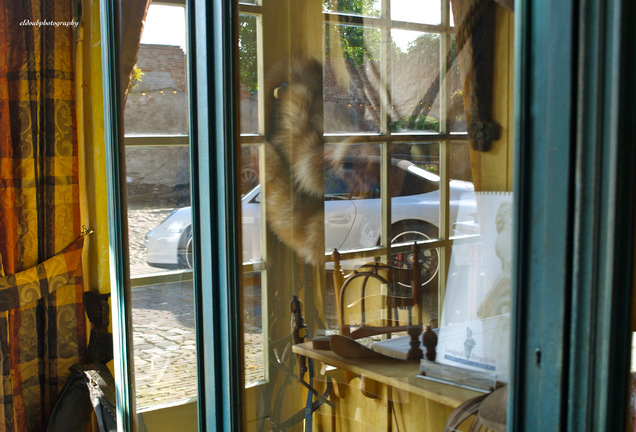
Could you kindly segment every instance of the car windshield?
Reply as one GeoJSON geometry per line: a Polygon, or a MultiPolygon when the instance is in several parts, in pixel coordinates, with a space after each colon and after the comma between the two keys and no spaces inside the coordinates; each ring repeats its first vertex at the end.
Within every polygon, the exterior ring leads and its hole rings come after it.
{"type": "MultiPolygon", "coordinates": [[[[340,169],[330,168],[325,171],[325,200],[350,199],[380,199],[380,171],[379,158],[353,158],[346,161],[340,169]]],[[[404,160],[394,160],[392,166],[392,197],[407,196],[429,193],[439,189],[439,176],[412,163],[404,160]]]]}
{"type": "MultiPolygon", "coordinates": [[[[380,170],[379,159],[369,158],[357,158],[352,160],[348,160],[338,169],[331,167],[325,170],[325,201],[338,200],[378,199],[382,196],[379,181],[379,174],[380,170]]],[[[425,169],[405,160],[394,160],[392,166],[392,197],[409,196],[433,192],[439,189],[439,176],[425,169]]],[[[244,200],[251,203],[260,203],[260,185],[258,185],[244,195],[244,200]]]]}

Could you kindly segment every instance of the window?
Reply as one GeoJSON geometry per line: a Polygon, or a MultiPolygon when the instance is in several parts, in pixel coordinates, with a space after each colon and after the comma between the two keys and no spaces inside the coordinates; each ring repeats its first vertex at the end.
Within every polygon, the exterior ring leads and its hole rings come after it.
{"type": "MultiPolygon", "coordinates": [[[[377,261],[407,269],[413,264],[412,242],[418,242],[422,296],[408,322],[436,327],[473,320],[478,299],[455,301],[451,311],[445,299],[463,295],[459,288],[470,283],[485,288],[492,280],[479,276],[480,266],[468,266],[480,242],[476,191],[488,190],[474,178],[472,166],[479,155],[469,147],[460,66],[450,2],[308,2],[302,5],[281,1],[265,1],[258,5],[239,3],[238,51],[239,55],[240,161],[243,275],[242,284],[247,401],[262,398],[266,403],[245,410],[245,422],[273,426],[289,418],[305,404],[278,404],[277,400],[301,400],[301,386],[289,388],[285,383],[298,377],[297,361],[291,354],[290,303],[294,295],[301,299],[305,322],[312,337],[338,332],[338,290],[334,285],[334,271],[348,274],[368,262],[377,261]],[[332,255],[335,249],[340,254],[337,265],[332,255]]],[[[492,164],[507,172],[512,169],[509,135],[497,144],[505,155],[492,164]]],[[[508,177],[494,186],[498,192],[512,190],[508,177]]],[[[343,427],[353,427],[340,414],[336,414],[343,427]]],[[[512,93],[504,93],[501,102],[507,106],[512,93]]],[[[401,290],[408,293],[409,283],[400,282],[401,290]]]]}
{"type": "MultiPolygon", "coordinates": [[[[454,25],[449,3],[441,2],[439,16],[400,12],[398,0],[345,3],[268,1],[240,4],[244,22],[254,23],[256,83],[241,110],[257,106],[249,128],[241,120],[240,150],[232,148],[232,114],[231,85],[232,58],[212,55],[209,39],[212,17],[218,30],[211,35],[216,49],[237,43],[226,31],[232,9],[224,2],[216,2],[211,14],[206,2],[195,2],[190,21],[198,20],[196,105],[198,185],[212,186],[193,201],[194,263],[202,275],[192,275],[202,288],[195,296],[207,313],[199,316],[202,395],[207,395],[199,412],[202,426],[211,430],[271,427],[298,428],[308,393],[295,379],[301,371],[290,334],[290,297],[298,295],[311,336],[338,323],[331,276],[339,265],[356,267],[363,261],[375,265],[410,258],[403,242],[394,238],[393,219],[398,199],[439,192],[437,229],[417,239],[428,263],[434,262],[438,300],[431,299],[425,318],[445,313],[440,304],[453,286],[463,286],[470,277],[483,282],[482,273],[461,270],[481,234],[468,204],[453,212],[453,188],[469,181],[477,192],[512,188],[512,153],[471,153],[461,122],[449,128],[448,110],[432,104],[425,118],[395,118],[388,103],[391,92],[399,93],[396,71],[386,62],[388,34],[395,39],[401,30],[440,35],[441,46],[447,25],[454,25]],[[321,139],[326,148],[344,148],[348,158],[360,151],[369,161],[379,158],[378,168],[321,170],[322,197],[302,202],[309,215],[320,213],[321,241],[306,242],[317,247],[304,250],[275,231],[267,208],[272,204],[271,165],[268,160],[273,89],[265,78],[277,61],[301,54],[319,60],[322,90],[330,87],[323,71],[333,44],[343,42],[335,27],[345,27],[345,42],[365,40],[360,58],[376,72],[376,81],[352,78],[346,64],[337,83],[351,90],[331,99],[343,115],[326,124],[324,109],[321,139]],[[239,396],[238,352],[256,357],[263,370],[239,396]],[[400,193],[410,173],[434,183],[433,174],[439,178],[439,188],[401,197],[400,193]],[[342,245],[353,232],[357,244],[342,249],[343,261],[326,254],[328,234],[338,229],[342,245]],[[355,228],[361,206],[379,201],[379,230],[367,212],[360,229],[355,228]],[[249,312],[260,315],[260,327],[253,329],[236,324],[249,312]],[[249,333],[262,336],[262,348],[250,353],[249,333]],[[327,205],[343,204],[337,218],[327,221],[327,205]],[[245,211],[235,220],[235,206],[254,205],[251,216],[245,211]],[[234,158],[240,155],[245,174],[233,171],[234,158]],[[225,178],[247,179],[245,187],[222,182],[225,178]],[[397,147],[404,143],[425,149],[407,153],[397,147]],[[245,255],[247,237],[255,252],[245,255]],[[236,268],[232,259],[243,249],[236,268]],[[214,99],[205,91],[215,85],[214,99]],[[317,265],[306,262],[320,256],[317,265]]],[[[508,421],[513,429],[532,428],[552,430],[585,426],[591,430],[624,430],[626,416],[616,415],[616,406],[626,406],[629,332],[627,326],[633,276],[633,208],[625,204],[634,184],[633,130],[624,125],[634,111],[632,78],[634,29],[626,24],[634,9],[630,2],[615,0],[608,2],[518,3],[514,30],[511,16],[496,25],[504,36],[495,46],[499,54],[506,52],[493,73],[500,78],[495,94],[508,96],[494,99],[494,118],[512,126],[512,94],[518,95],[514,112],[517,124],[515,173],[516,247],[511,254],[518,290],[511,306],[515,315],[512,364],[508,421]],[[512,92],[512,33],[517,39],[516,69],[518,89],[512,92]]],[[[324,356],[325,368],[310,368],[316,375],[304,379],[321,395],[330,395],[331,406],[315,393],[313,399],[324,403],[310,419],[333,430],[353,425],[409,430],[415,421],[418,430],[438,430],[450,411],[467,393],[402,391],[399,383],[410,378],[397,376],[383,387],[381,375],[365,375],[365,362],[324,356]]],[[[289,229],[311,225],[313,218],[290,218],[289,229]]],[[[476,332],[467,329],[459,336],[469,352],[476,332]]],[[[502,131],[501,139],[512,143],[512,127],[502,131]]],[[[442,84],[438,94],[450,91],[442,84]]],[[[119,414],[127,412],[119,401],[119,414]]],[[[293,185],[293,176],[282,179],[293,185]]]]}
{"type": "MultiPolygon", "coordinates": [[[[151,426],[154,411],[167,406],[187,407],[196,404],[197,386],[195,315],[192,279],[192,234],[191,223],[189,121],[185,8],[183,4],[151,4],[148,10],[132,80],[126,99],[124,114],[128,235],[133,363],[132,376],[137,413],[151,426]]],[[[190,426],[195,431],[197,422],[193,421],[190,426]]],[[[189,425],[180,425],[181,430],[187,430],[189,425]]]]}

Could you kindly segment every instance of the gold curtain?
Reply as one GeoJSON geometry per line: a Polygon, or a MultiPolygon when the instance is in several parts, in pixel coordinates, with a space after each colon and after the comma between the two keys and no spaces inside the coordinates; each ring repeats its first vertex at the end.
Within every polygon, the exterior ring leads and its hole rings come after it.
{"type": "Polygon", "coordinates": [[[42,430],[72,365],[83,361],[85,355],[86,327],[82,296],[81,252],[78,165],[74,93],[73,20],[71,0],[12,1],[0,0],[0,262],[0,360],[2,367],[2,384],[0,388],[0,430],[13,431],[42,430]]]}

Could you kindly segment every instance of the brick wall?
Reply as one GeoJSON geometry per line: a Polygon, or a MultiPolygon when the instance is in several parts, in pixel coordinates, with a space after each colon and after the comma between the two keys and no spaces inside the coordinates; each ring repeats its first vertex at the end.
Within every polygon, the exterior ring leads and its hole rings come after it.
{"type": "MultiPolygon", "coordinates": [[[[187,135],[189,127],[186,69],[186,57],[182,49],[176,46],[140,44],[137,65],[143,73],[140,81],[134,84],[127,97],[124,117],[126,135],[155,134],[187,135]]],[[[173,205],[177,207],[189,204],[189,152],[187,147],[146,146],[142,147],[127,146],[126,151],[126,171],[129,203],[154,206],[173,205]]]]}

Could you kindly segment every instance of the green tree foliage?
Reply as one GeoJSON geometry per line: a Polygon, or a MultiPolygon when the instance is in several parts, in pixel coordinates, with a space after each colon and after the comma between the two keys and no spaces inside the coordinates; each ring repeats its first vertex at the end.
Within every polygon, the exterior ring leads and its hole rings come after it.
{"type": "Polygon", "coordinates": [[[252,16],[241,15],[239,21],[239,39],[238,43],[240,70],[240,78],[242,83],[250,92],[254,92],[258,89],[257,58],[257,31],[256,18],[252,16]]]}
{"type": "Polygon", "coordinates": [[[367,16],[374,16],[376,17],[380,15],[380,0],[324,0],[324,10],[328,11],[352,14],[367,16]]]}
{"type": "MultiPolygon", "coordinates": [[[[379,30],[352,25],[342,25],[336,27],[339,33],[344,58],[350,60],[352,64],[355,68],[360,68],[364,66],[365,60],[379,60],[381,37],[379,30]]],[[[328,10],[363,16],[378,16],[379,12],[376,1],[372,0],[326,0],[323,7],[328,10]]]]}
{"type": "Polygon", "coordinates": [[[439,131],[440,125],[438,119],[431,116],[421,115],[417,116],[406,116],[391,123],[391,132],[398,132],[410,130],[425,131],[439,131]]]}

